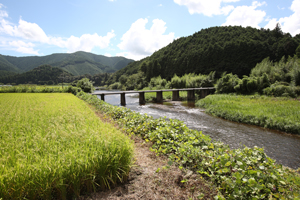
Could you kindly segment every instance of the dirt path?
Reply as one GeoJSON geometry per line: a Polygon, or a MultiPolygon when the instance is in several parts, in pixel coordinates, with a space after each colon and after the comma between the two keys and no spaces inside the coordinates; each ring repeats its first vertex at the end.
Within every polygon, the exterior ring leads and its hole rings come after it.
{"type": "MultiPolygon", "coordinates": [[[[213,199],[217,194],[215,187],[213,184],[206,180],[202,179],[202,177],[190,171],[184,170],[180,170],[177,166],[168,164],[168,159],[162,156],[158,157],[155,153],[150,151],[151,143],[145,143],[144,140],[137,136],[132,136],[132,140],[134,140],[135,146],[134,158],[135,162],[134,166],[131,168],[127,182],[119,185],[112,189],[107,191],[94,193],[88,196],[83,196],[78,199],[83,200],[97,200],[101,199],[116,200],[161,200],[165,199],[169,200],[202,199],[213,199]]],[[[114,124],[114,122],[107,118],[94,108],[90,106],[95,112],[100,119],[104,122],[114,124]]]]}
{"type": "Polygon", "coordinates": [[[183,171],[173,165],[169,166],[167,161],[168,160],[162,157],[157,157],[154,153],[149,150],[151,143],[146,143],[135,135],[132,139],[135,141],[135,157],[136,161],[130,172],[129,177],[127,182],[109,191],[95,193],[87,197],[79,198],[83,200],[96,200],[101,199],[118,200],[145,199],[149,200],[162,199],[176,199],[180,200],[189,199],[212,199],[217,193],[213,186],[203,179],[190,171],[183,171]],[[181,180],[183,180],[188,180],[185,182],[181,180]]]}

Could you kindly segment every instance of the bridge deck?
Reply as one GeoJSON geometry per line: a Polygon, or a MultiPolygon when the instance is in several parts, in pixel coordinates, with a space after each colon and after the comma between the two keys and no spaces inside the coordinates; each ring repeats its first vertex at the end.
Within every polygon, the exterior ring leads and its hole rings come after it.
{"type": "Polygon", "coordinates": [[[194,101],[195,99],[195,93],[196,89],[201,91],[200,98],[203,98],[216,89],[213,87],[208,87],[204,88],[194,88],[174,89],[155,90],[135,91],[127,91],[109,92],[105,92],[97,91],[91,94],[93,95],[97,95],[101,96],[101,100],[105,101],[105,95],[113,95],[120,94],[120,98],[121,103],[120,104],[124,106],[126,103],[125,94],[139,93],[139,103],[141,104],[145,104],[145,93],[156,92],[156,101],[158,102],[162,102],[163,100],[163,92],[172,91],[172,100],[175,101],[179,101],[180,99],[179,91],[187,91],[187,100],[190,101],[194,101]]]}

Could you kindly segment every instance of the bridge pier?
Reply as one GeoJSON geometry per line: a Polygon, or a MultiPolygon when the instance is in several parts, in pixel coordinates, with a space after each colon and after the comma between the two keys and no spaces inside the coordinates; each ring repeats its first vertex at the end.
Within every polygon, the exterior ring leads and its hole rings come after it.
{"type": "Polygon", "coordinates": [[[208,94],[207,95],[208,91],[206,90],[201,90],[200,94],[200,98],[205,98],[208,94]]]}
{"type": "Polygon", "coordinates": [[[163,92],[162,91],[158,91],[157,93],[156,91],[156,101],[160,103],[163,102],[163,92]]]}
{"type": "Polygon", "coordinates": [[[145,92],[139,92],[139,103],[140,105],[144,105],[146,103],[145,98],[145,92]]]}
{"type": "Polygon", "coordinates": [[[120,102],[123,107],[124,105],[125,107],[126,103],[125,93],[121,93],[120,96],[121,94],[121,102],[120,102]]]}
{"type": "Polygon", "coordinates": [[[176,91],[172,91],[172,101],[180,101],[180,99],[179,90],[174,90],[176,91]]]}
{"type": "Polygon", "coordinates": [[[193,90],[188,90],[187,93],[187,101],[195,101],[195,91],[193,90]]]}
{"type": "Polygon", "coordinates": [[[104,101],[105,101],[105,94],[101,94],[101,100],[104,101]]]}

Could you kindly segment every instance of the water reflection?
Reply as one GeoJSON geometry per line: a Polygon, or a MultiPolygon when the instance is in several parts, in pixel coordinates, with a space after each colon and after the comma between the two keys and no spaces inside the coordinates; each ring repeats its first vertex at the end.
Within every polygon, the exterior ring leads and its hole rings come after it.
{"type": "MultiPolygon", "coordinates": [[[[190,102],[166,102],[159,104],[150,103],[142,106],[139,105],[138,98],[134,98],[135,94],[128,94],[126,97],[126,106],[132,110],[145,114],[146,113],[156,118],[167,116],[167,118],[178,119],[185,122],[189,128],[199,130],[208,135],[214,140],[221,141],[230,146],[230,148],[239,148],[244,146],[252,147],[256,146],[264,148],[266,154],[277,161],[277,162],[295,169],[300,167],[300,137],[269,130],[254,126],[237,123],[221,119],[207,114],[202,110],[194,107],[194,103],[190,102]]],[[[105,101],[114,105],[120,105],[120,95],[105,95],[105,101]]]]}

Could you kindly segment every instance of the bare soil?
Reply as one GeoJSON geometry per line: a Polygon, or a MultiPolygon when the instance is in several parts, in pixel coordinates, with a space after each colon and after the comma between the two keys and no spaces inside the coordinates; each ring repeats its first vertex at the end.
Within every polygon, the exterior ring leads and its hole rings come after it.
{"type": "MultiPolygon", "coordinates": [[[[88,196],[83,196],[78,199],[83,200],[96,200],[100,199],[117,200],[125,200],[146,199],[153,200],[160,199],[158,200],[167,199],[177,200],[192,199],[213,199],[217,195],[217,191],[214,185],[207,180],[203,179],[200,175],[188,170],[181,170],[175,164],[171,164],[166,157],[156,156],[155,153],[150,151],[151,143],[146,143],[144,140],[137,136],[131,136],[135,143],[135,153],[134,157],[135,161],[133,166],[130,171],[129,176],[126,182],[118,185],[114,188],[110,190],[94,193],[88,196]]],[[[104,117],[101,113],[97,112],[96,113],[101,119],[107,123],[113,123],[113,122],[104,117]]]]}

